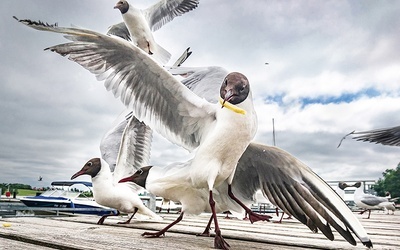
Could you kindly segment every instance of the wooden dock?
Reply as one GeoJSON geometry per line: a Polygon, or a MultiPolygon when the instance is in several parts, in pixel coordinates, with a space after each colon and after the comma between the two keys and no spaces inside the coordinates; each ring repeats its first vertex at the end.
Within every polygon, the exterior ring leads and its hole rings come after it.
{"type": "MultiPolygon", "coordinates": [[[[202,232],[209,218],[209,214],[203,214],[199,216],[186,216],[179,224],[175,226],[162,238],[145,238],[140,235],[145,231],[159,230],[177,218],[178,214],[160,214],[165,218],[162,222],[134,220],[129,225],[117,225],[117,221],[122,221],[127,218],[111,217],[106,220],[104,225],[97,225],[98,216],[46,217],[22,217],[0,218],[0,249],[65,249],[69,250],[82,249],[140,249],[149,250],[186,249],[190,250],[201,249],[213,249],[213,237],[199,237],[194,235],[202,232]]],[[[357,246],[353,246],[346,242],[336,232],[334,241],[329,241],[320,233],[313,233],[305,226],[293,219],[289,220],[284,220],[282,224],[267,222],[257,222],[252,224],[248,221],[233,219],[224,219],[222,214],[220,220],[222,234],[233,249],[269,249],[278,250],[289,249],[367,249],[358,241],[357,246]]],[[[400,249],[400,214],[388,215],[382,212],[372,211],[370,220],[364,215],[356,214],[367,231],[374,245],[374,249],[400,249]]]]}

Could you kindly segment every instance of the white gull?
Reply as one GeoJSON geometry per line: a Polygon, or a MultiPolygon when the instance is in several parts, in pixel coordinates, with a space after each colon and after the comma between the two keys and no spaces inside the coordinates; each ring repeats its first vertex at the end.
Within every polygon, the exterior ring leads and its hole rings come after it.
{"type": "MultiPolygon", "coordinates": [[[[90,160],[84,165],[82,169],[75,173],[70,179],[74,179],[82,175],[90,175],[93,183],[93,194],[96,202],[102,205],[114,208],[118,210],[117,216],[119,212],[132,213],[128,220],[121,223],[125,224],[129,223],[137,211],[140,215],[141,214],[160,221],[161,217],[157,215],[145,206],[137,193],[142,189],[136,185],[128,185],[118,182],[122,177],[134,172],[142,166],[148,164],[152,136],[151,129],[131,115],[126,120],[123,112],[121,122],[107,133],[101,142],[102,154],[105,160],[98,158],[94,158],[90,160]],[[126,130],[126,132],[121,135],[120,130],[126,130]],[[115,168],[111,172],[110,166],[112,169],[115,161],[115,168]],[[107,152],[114,152],[118,152],[118,155],[107,152]],[[119,146],[118,150],[115,149],[115,145],[119,146]]],[[[104,215],[98,222],[98,224],[103,224],[104,220],[111,215],[104,215]]]]}
{"type": "Polygon", "coordinates": [[[367,211],[368,211],[368,215],[367,219],[371,218],[370,217],[371,211],[373,209],[386,209],[394,211],[395,209],[393,202],[389,201],[389,199],[384,197],[374,196],[376,195],[368,194],[364,193],[364,186],[361,182],[357,182],[352,186],[356,187],[356,190],[354,194],[354,201],[358,207],[362,208],[365,210],[359,213],[362,214],[367,211]]]}
{"type": "MultiPolygon", "coordinates": [[[[158,2],[146,9],[142,10],[136,8],[125,0],[119,0],[114,8],[119,9],[122,15],[123,19],[128,31],[129,31],[132,42],[147,53],[154,56],[156,60],[163,64],[167,62],[171,56],[170,53],[155,42],[152,32],[158,29],[166,23],[179,16],[194,9],[198,6],[199,2],[198,0],[162,0],[158,2]]],[[[114,30],[109,31],[109,33],[121,36],[121,30],[123,35],[124,33],[123,27],[118,24],[114,30]]],[[[126,34],[121,37],[127,37],[126,34]]]]}
{"type": "MultiPolygon", "coordinates": [[[[254,202],[254,197],[257,191],[261,190],[267,199],[287,213],[292,215],[315,232],[319,230],[330,240],[334,239],[330,226],[334,227],[350,244],[356,244],[351,232],[355,234],[365,246],[372,248],[372,244],[365,230],[358,220],[344,202],[342,197],[334,192],[331,187],[307,166],[290,154],[279,148],[251,142],[239,160],[232,183],[232,189],[238,199],[248,206],[254,202]]],[[[159,166],[145,167],[140,171],[122,181],[133,181],[155,194],[182,203],[183,209],[181,215],[172,223],[162,230],[155,233],[145,232],[145,236],[155,237],[163,235],[168,229],[183,219],[184,214],[197,214],[210,211],[208,204],[208,190],[195,188],[187,182],[188,175],[186,168],[191,162],[184,162],[171,164],[163,167],[159,166]]],[[[166,67],[171,73],[186,76],[181,82],[200,96],[208,96],[210,102],[218,101],[207,94],[214,89],[219,89],[218,82],[225,77],[227,71],[220,67],[166,67]]],[[[229,187],[227,180],[222,184],[214,188],[215,192],[216,208],[218,212],[230,211],[239,218],[243,218],[244,210],[226,194],[229,187]]],[[[209,229],[212,221],[210,217],[209,223],[202,235],[209,235],[209,229]]],[[[343,188],[349,186],[344,183],[339,185],[343,188]]]]}

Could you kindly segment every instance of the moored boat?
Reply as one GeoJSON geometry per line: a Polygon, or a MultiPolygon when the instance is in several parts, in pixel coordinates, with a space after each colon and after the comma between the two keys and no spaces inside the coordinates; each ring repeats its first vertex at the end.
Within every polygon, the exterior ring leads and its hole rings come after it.
{"type": "Polygon", "coordinates": [[[117,214],[117,210],[107,207],[101,205],[95,202],[94,197],[85,197],[82,192],[75,188],[77,185],[81,185],[85,186],[89,190],[91,190],[92,184],[91,182],[83,181],[56,181],[51,183],[52,188],[48,190],[41,194],[34,196],[27,196],[19,199],[20,201],[29,207],[54,208],[61,208],[64,212],[84,214],[93,214],[102,216],[103,215],[112,213],[117,214]]]}

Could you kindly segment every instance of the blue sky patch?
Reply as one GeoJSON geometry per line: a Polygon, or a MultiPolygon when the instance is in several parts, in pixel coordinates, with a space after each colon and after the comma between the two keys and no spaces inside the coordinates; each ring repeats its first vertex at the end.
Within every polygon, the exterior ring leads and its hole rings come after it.
{"type": "MultiPolygon", "coordinates": [[[[372,98],[373,97],[379,96],[381,94],[377,89],[373,88],[368,88],[355,93],[345,93],[339,96],[328,96],[308,97],[300,98],[298,102],[302,103],[302,107],[304,107],[311,104],[317,104],[344,103],[349,103],[360,98],[360,97],[365,96],[372,98]]],[[[279,94],[281,95],[269,96],[264,99],[266,103],[278,103],[279,105],[283,105],[283,99],[285,95],[286,94],[279,94]]]]}

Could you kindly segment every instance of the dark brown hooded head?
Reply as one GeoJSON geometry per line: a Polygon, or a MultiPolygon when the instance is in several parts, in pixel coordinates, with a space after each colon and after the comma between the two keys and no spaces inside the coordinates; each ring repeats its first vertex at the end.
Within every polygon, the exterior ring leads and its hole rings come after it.
{"type": "Polygon", "coordinates": [[[125,0],[121,0],[119,1],[118,1],[114,7],[114,9],[119,9],[121,13],[121,14],[125,14],[129,9],[129,3],[125,0]]]}
{"type": "Polygon", "coordinates": [[[152,167],[153,166],[148,166],[141,168],[137,171],[131,176],[124,178],[119,181],[119,183],[128,182],[133,182],[140,186],[144,188],[146,188],[146,182],[149,172],[152,167]]]}
{"type": "Polygon", "coordinates": [[[84,175],[86,174],[91,176],[92,178],[96,176],[99,172],[101,168],[101,162],[100,158],[94,158],[90,160],[82,167],[82,169],[74,174],[71,178],[71,180],[74,179],[79,176],[84,175]]]}
{"type": "Polygon", "coordinates": [[[248,97],[250,90],[249,82],[247,78],[243,74],[236,72],[232,72],[227,75],[224,80],[221,86],[220,91],[220,96],[223,100],[223,103],[228,102],[235,105],[240,103],[242,102],[248,97]]]}

